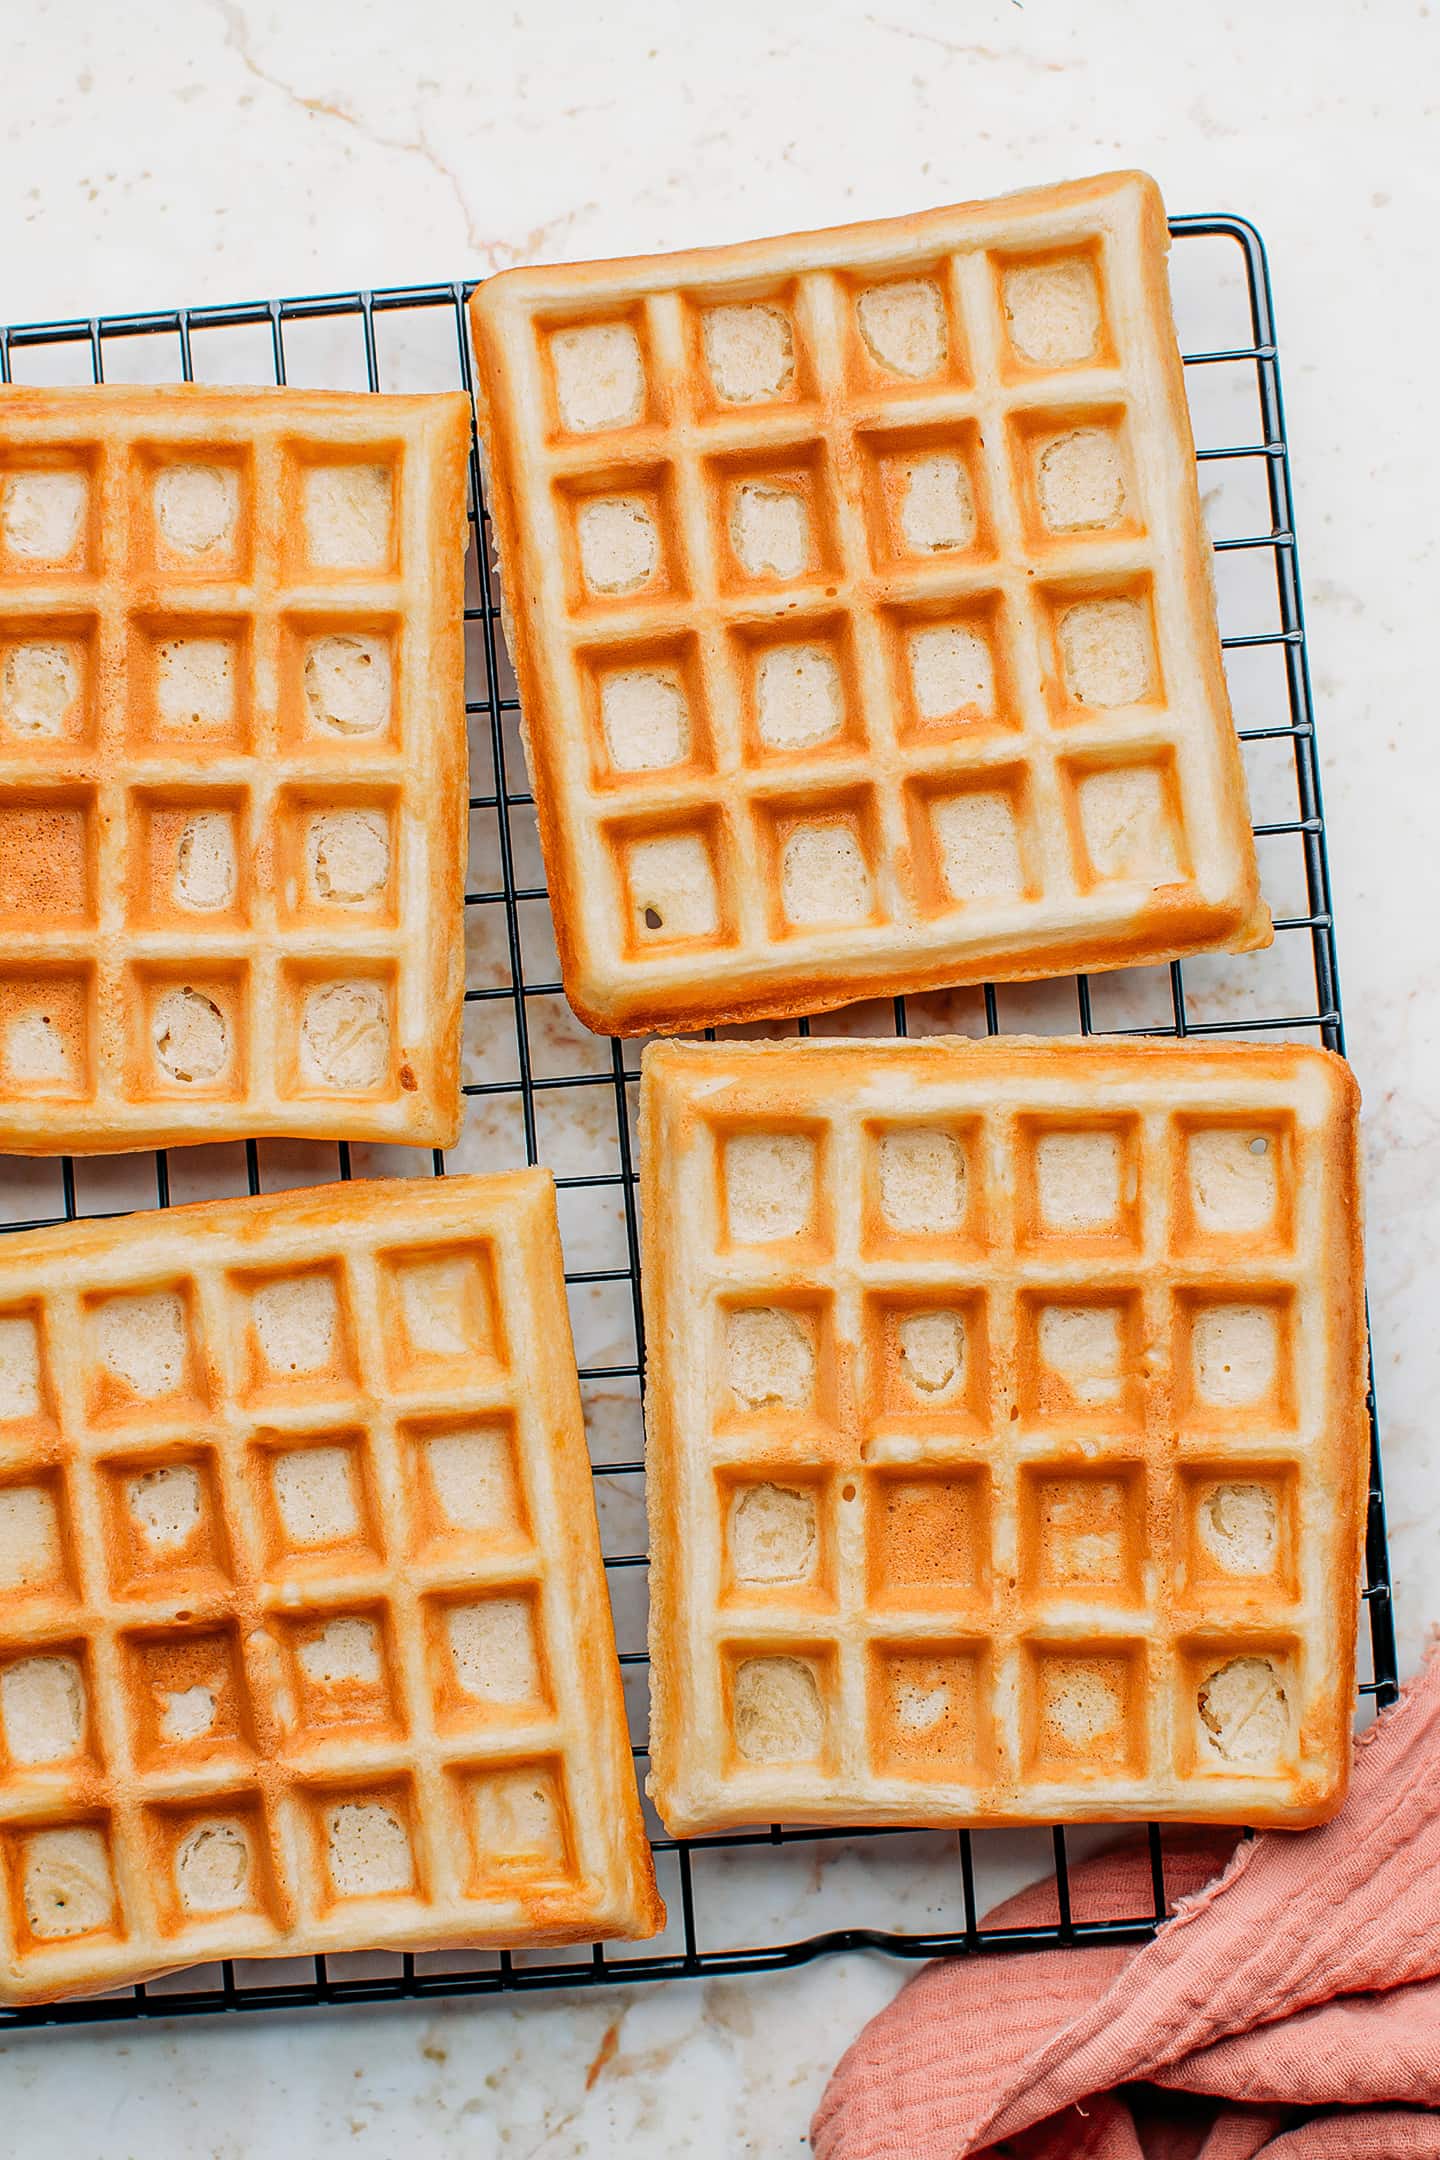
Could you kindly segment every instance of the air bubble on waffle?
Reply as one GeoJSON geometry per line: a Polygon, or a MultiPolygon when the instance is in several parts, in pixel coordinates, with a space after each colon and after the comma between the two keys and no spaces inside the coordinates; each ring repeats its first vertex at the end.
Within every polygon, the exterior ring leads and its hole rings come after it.
{"type": "Polygon", "coordinates": [[[371,462],[340,465],[312,465],[305,470],[303,518],[310,560],[318,566],[351,569],[388,569],[392,555],[393,487],[390,466],[371,462]]]}
{"type": "Polygon", "coordinates": [[[134,1476],[125,1483],[126,1508],[149,1546],[163,1551],[179,1549],[188,1543],[200,1525],[202,1514],[201,1484],[197,1471],[188,1464],[167,1464],[134,1476]]]}
{"type": "Polygon", "coordinates": [[[520,1511],[510,1435],[506,1427],[499,1424],[432,1434],[423,1441],[424,1459],[441,1517],[453,1529],[476,1532],[495,1532],[519,1527],[520,1511]]]}
{"type": "Polygon", "coordinates": [[[1142,763],[1101,769],[1082,776],[1078,786],[1079,814],[1088,858],[1096,873],[1103,878],[1143,881],[1151,885],[1178,881],[1182,875],[1163,774],[1156,764],[1142,763]]]}
{"type": "Polygon", "coordinates": [[[176,1848],[174,1863],[175,1890],[180,1907],[186,1913],[205,1916],[238,1910],[253,1903],[251,1884],[253,1861],[249,1833],[243,1822],[222,1818],[204,1821],[190,1829],[176,1848]]]}
{"type": "Polygon", "coordinates": [[[362,809],[338,809],[315,817],[307,831],[307,847],[311,884],[322,901],[341,906],[361,906],[375,901],[385,890],[391,871],[391,848],[387,820],[382,812],[362,809]]]}
{"type": "Polygon", "coordinates": [[[1257,1654],[1236,1657],[1215,1668],[1200,1683],[1195,1694],[1202,1758],[1253,1771],[1280,1768],[1291,1750],[1292,1712],[1280,1671],[1272,1657],[1257,1654]]]}
{"type": "Polygon", "coordinates": [[[71,469],[37,469],[10,471],[0,492],[0,537],[8,551],[30,563],[63,563],[73,554],[80,539],[90,488],[85,473],[71,469]]]}
{"type": "Polygon", "coordinates": [[[504,1874],[551,1873],[564,1868],[567,1858],[564,1814],[553,1771],[547,1766],[522,1765],[477,1772],[468,1782],[471,1822],[481,1876],[496,1870],[504,1874]]]}
{"type": "Polygon", "coordinates": [[[650,666],[606,674],[600,685],[601,722],[610,763],[619,772],[658,770],[683,763],[690,757],[692,740],[689,708],[684,684],[674,667],[650,666]]]}
{"type": "Polygon", "coordinates": [[[165,991],[155,1004],[151,1024],[151,1039],[156,1062],[167,1078],[187,1086],[212,1082],[222,1077],[230,1058],[229,1026],[219,1006],[208,996],[188,985],[165,991]]]}
{"type": "Polygon", "coordinates": [[[796,926],[815,927],[863,922],[873,913],[875,902],[870,867],[855,830],[846,822],[830,821],[793,827],[781,847],[781,903],[786,919],[796,926]]]}
{"type": "Polygon", "coordinates": [[[814,1395],[817,1359],[811,1337],[795,1314],[774,1306],[739,1309],[728,1314],[725,1341],[725,1374],[730,1389],[738,1404],[753,1410],[771,1407],[798,1409],[805,1407],[814,1395]]]}
{"type": "Polygon", "coordinates": [[[928,278],[915,278],[873,286],[860,293],[856,305],[859,332],[872,359],[884,370],[916,381],[932,376],[944,366],[949,352],[943,295],[937,282],[928,278]]]}
{"type": "Polygon", "coordinates": [[[1038,1327],[1038,1352],[1046,1368],[1063,1381],[1070,1394],[1084,1407],[1095,1408],[1118,1403],[1123,1390],[1121,1312],[1115,1305],[1048,1304],[1041,1308],[1038,1327]]]}
{"type": "Polygon", "coordinates": [[[923,721],[931,722],[956,716],[987,718],[995,712],[995,682],[993,656],[987,638],[978,630],[962,623],[914,627],[907,637],[907,656],[916,708],[923,721]]]}
{"type": "Polygon", "coordinates": [[[644,368],[636,330],[628,323],[614,322],[566,328],[553,333],[548,344],[555,377],[557,405],[562,426],[570,432],[582,433],[631,425],[641,417],[644,405],[644,368]]]}
{"type": "Polygon", "coordinates": [[[1078,1131],[1041,1133],[1035,1144],[1035,1174],[1039,1214],[1046,1229],[1058,1232],[1092,1233],[1113,1227],[1121,1213],[1121,1138],[1114,1131],[1078,1131]]]}
{"type": "Polygon", "coordinates": [[[168,465],[156,474],[153,485],[153,504],[158,530],[171,551],[188,557],[202,556],[223,545],[233,547],[239,515],[239,477],[232,467],[193,463],[168,465]]]}
{"type": "Polygon", "coordinates": [[[86,1691],[80,1667],[71,1656],[42,1654],[14,1661],[0,1673],[0,1723],[9,1760],[14,1765],[37,1765],[69,1760],[81,1750],[86,1727],[86,1691]]]}
{"type": "Polygon", "coordinates": [[[184,1299],[174,1289],[110,1299],[94,1308],[92,1316],[92,1351],[101,1370],[136,1396],[145,1399],[159,1399],[177,1392],[185,1383],[189,1353],[189,1335],[184,1299]]]}
{"type": "Polygon", "coordinates": [[[1272,1574],[1278,1557],[1280,1525],[1279,1503],[1274,1489],[1266,1484],[1239,1479],[1215,1485],[1199,1505],[1196,1521],[1200,1540],[1210,1558],[1228,1573],[1247,1577],[1272,1574]]]}
{"type": "Polygon", "coordinates": [[[184,824],[177,843],[171,897],[180,906],[202,912],[214,912],[229,908],[234,898],[238,876],[233,815],[224,810],[194,813],[184,824]]]}
{"type": "Polygon", "coordinates": [[[790,323],[783,310],[765,303],[725,304],[703,311],[702,332],[706,362],[717,397],[728,403],[751,403],[777,398],[792,384],[795,370],[794,341],[790,323]]]}
{"type": "Polygon", "coordinates": [[[954,1135],[932,1128],[893,1129],[880,1137],[877,1153],[881,1212],[889,1229],[902,1234],[944,1234],[959,1231],[965,1215],[967,1175],[964,1151],[954,1135]]]}
{"type": "Polygon", "coordinates": [[[668,939],[714,936],[720,925],[719,897],[710,853],[703,836],[697,832],[682,832],[637,839],[628,849],[625,862],[636,934],[668,939]]]}
{"type": "Polygon", "coordinates": [[[333,1891],[341,1899],[409,1893],[415,1886],[415,1869],[408,1830],[395,1806],[381,1801],[353,1799],[330,1805],[325,1817],[326,1865],[333,1891]]]}
{"type": "Polygon", "coordinates": [[[899,516],[900,532],[908,548],[917,555],[968,548],[975,539],[977,524],[974,496],[970,475],[963,461],[954,455],[933,453],[908,459],[903,463],[899,516]]]}
{"type": "Polygon", "coordinates": [[[80,695],[82,663],[74,646],[50,640],[18,642],[7,651],[0,674],[0,721],[9,732],[32,741],[59,741],[74,730],[69,725],[80,695]]]}
{"type": "Polygon", "coordinates": [[[311,986],[305,994],[300,1027],[300,1071],[304,1082],[351,1092],[379,1086],[386,1078],[390,1061],[391,1036],[388,1003],[384,985],[372,979],[363,978],[311,986]]]}
{"type": "Polygon", "coordinates": [[[282,1452],[273,1459],[272,1475],[275,1504],[284,1535],[291,1545],[302,1548],[343,1542],[357,1536],[362,1524],[355,1486],[352,1448],[344,1446],[319,1445],[282,1452]]]}
{"type": "Polygon", "coordinates": [[[493,1597],[471,1604],[450,1606],[445,1613],[445,1632],[456,1679],[462,1692],[473,1699],[504,1706],[533,1702],[540,1693],[540,1671],[532,1609],[527,1598],[493,1597]]]}
{"type": "Polygon", "coordinates": [[[37,1416],[42,1408],[42,1371],[39,1331],[34,1319],[25,1314],[0,1316],[0,1422],[37,1416]]]}
{"type": "Polygon", "coordinates": [[[824,1707],[812,1665],[791,1656],[768,1656],[748,1659],[736,1666],[733,1682],[733,1722],[737,1752],[747,1762],[767,1764],[813,1762],[821,1752],[824,1738],[824,1707]]]}
{"type": "Polygon", "coordinates": [[[1002,282],[1003,301],[1011,343],[1023,359],[1039,367],[1071,366],[1095,355],[1100,340],[1101,314],[1099,293],[1093,265],[1081,255],[1050,262],[1018,265],[1005,270],[1002,282]]]}
{"type": "Polygon", "coordinates": [[[0,1593],[32,1591],[55,1583],[61,1572],[62,1560],[59,1525],[54,1497],[43,1484],[0,1489],[0,1593]]]}
{"type": "Polygon", "coordinates": [[[1035,467],[1036,487],[1042,521],[1050,532],[1065,533],[1111,528],[1125,521],[1128,499],[1125,464],[1118,435],[1108,428],[1080,427],[1050,439],[1037,452],[1035,467]]]}
{"type": "Polygon", "coordinates": [[[641,497],[604,497],[584,501],[578,510],[576,528],[582,573],[589,588],[605,596],[618,596],[638,591],[653,580],[660,562],[660,537],[650,505],[641,497]]]}
{"type": "Polygon", "coordinates": [[[900,1316],[895,1327],[902,1373],[910,1388],[923,1399],[949,1397],[964,1383],[966,1358],[965,1324],[962,1313],[952,1309],[925,1309],[900,1316]]]}
{"type": "Polygon", "coordinates": [[[1201,1404],[1222,1408],[1242,1408],[1259,1403],[1273,1390],[1278,1376],[1280,1356],[1279,1322],[1274,1307],[1228,1302],[1197,1308],[1192,1321],[1193,1390],[1201,1404]]]}
{"type": "Polygon", "coordinates": [[[814,1574],[818,1550],[818,1531],[815,1495],[812,1490],[764,1482],[741,1486],[732,1496],[728,1520],[728,1547],[736,1580],[749,1583],[801,1582],[814,1574]]]}
{"type": "Polygon", "coordinates": [[[339,1307],[335,1283],[329,1274],[317,1273],[279,1279],[259,1286],[252,1295],[251,1317],[260,1353],[271,1373],[280,1377],[317,1372],[329,1367],[336,1358],[339,1334],[339,1307]]]}
{"type": "Polygon", "coordinates": [[[159,1729],[162,1739],[180,1745],[205,1736],[213,1729],[216,1717],[216,1698],[213,1690],[197,1682],[189,1687],[166,1692],[161,1699],[159,1729]]]}
{"type": "Polygon", "coordinates": [[[742,482],[733,493],[729,521],[729,537],[737,559],[749,577],[799,577],[812,560],[812,540],[809,511],[804,497],[798,490],[755,482],[742,482]]]}
{"type": "Polygon", "coordinates": [[[1157,686],[1148,608],[1142,600],[1128,595],[1081,601],[1067,608],[1060,617],[1058,631],[1062,669],[1068,694],[1079,706],[1109,709],[1133,704],[1152,696],[1157,686]]]}
{"type": "Polygon", "coordinates": [[[158,713],[166,728],[172,732],[210,734],[228,729],[234,721],[237,701],[236,647],[232,639],[206,636],[186,637],[173,636],[160,639],[156,648],[155,696],[158,713]]]}
{"type": "Polygon", "coordinates": [[[1191,1204],[1197,1224],[1207,1232],[1237,1234],[1262,1230],[1273,1222],[1278,1203],[1277,1151],[1273,1139],[1263,1133],[1227,1128],[1191,1132],[1186,1143],[1191,1204]]]}
{"type": "Polygon", "coordinates": [[[790,1133],[741,1133],[726,1138],[723,1149],[723,1174],[729,1235],[738,1243],[759,1243],[799,1235],[807,1228],[814,1210],[816,1175],[816,1145],[807,1135],[790,1133]]]}
{"type": "Polygon", "coordinates": [[[381,1682],[383,1672],[380,1635],[374,1621],[356,1616],[340,1616],[327,1621],[316,1633],[298,1644],[296,1654],[303,1676],[314,1685],[324,1687],[351,1685],[373,1688],[381,1682]]]}
{"type": "Polygon", "coordinates": [[[390,722],[393,698],[392,664],[388,640],[376,634],[354,631],[329,633],[311,640],[306,647],[303,674],[306,705],[313,724],[322,732],[352,738],[380,735],[390,722]]]}
{"type": "Polygon", "coordinates": [[[39,1829],[24,1839],[21,1869],[22,1898],[26,1922],[34,1939],[45,1942],[71,1938],[110,1925],[115,1914],[115,1894],[106,1839],[99,1829],[88,1827],[39,1829]]]}
{"type": "Polygon", "coordinates": [[[957,902],[1016,899],[1024,894],[1025,882],[1014,803],[1008,792],[974,789],[933,799],[930,814],[937,848],[940,877],[950,896],[957,902]]]}
{"type": "Polygon", "coordinates": [[[822,644],[769,645],[760,655],[755,672],[756,727],[762,743],[774,750],[791,750],[809,747],[833,739],[844,727],[845,707],[842,677],[834,654],[822,644]]]}

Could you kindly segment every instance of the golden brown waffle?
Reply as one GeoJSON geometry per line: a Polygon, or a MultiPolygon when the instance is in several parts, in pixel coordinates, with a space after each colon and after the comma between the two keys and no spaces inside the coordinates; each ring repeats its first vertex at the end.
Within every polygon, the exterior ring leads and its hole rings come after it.
{"type": "Polygon", "coordinates": [[[0,1150],[112,1150],[231,1136],[281,1134],[447,1144],[458,1135],[465,759],[462,620],[468,426],[466,399],[181,388],[0,391],[0,1150]]]}
{"type": "Polygon", "coordinates": [[[0,1248],[0,2001],[46,2000],[213,1958],[652,1935],[663,1921],[640,1817],[598,1542],[549,1172],[505,1176],[352,1184],[14,1236],[0,1248]]]}
{"type": "Polygon", "coordinates": [[[1165,277],[1166,221],[1153,182],[1124,174],[914,217],[689,254],[503,273],[471,300],[481,433],[566,991],[591,1026],[622,1034],[784,1014],[928,986],[1128,965],[1220,945],[1246,949],[1270,941],[1221,661],[1189,420],[1165,277]]]}
{"type": "Polygon", "coordinates": [[[936,1041],[659,1047],[645,1052],[642,1113],[652,1680],[651,1795],[676,1835],[775,1820],[856,1824],[1163,1818],[1299,1826],[1334,1811],[1347,1778],[1367,1451],[1355,1088],[1342,1062],[1313,1049],[936,1041]]]}

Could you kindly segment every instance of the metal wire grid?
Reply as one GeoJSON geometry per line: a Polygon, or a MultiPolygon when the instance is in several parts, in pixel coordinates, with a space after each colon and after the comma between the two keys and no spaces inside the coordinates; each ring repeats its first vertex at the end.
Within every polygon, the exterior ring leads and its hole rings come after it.
{"type": "MultiPolygon", "coordinates": [[[[795,1830],[776,1825],[769,1830],[681,1841],[655,1835],[656,1859],[670,1856],[669,1896],[684,1946],[631,1956],[599,1944],[577,1963],[502,1952],[467,1970],[435,1970],[415,1955],[374,1960],[392,1971],[352,1978],[316,1956],[309,1977],[281,1979],[262,1964],[208,1966],[178,1985],[139,1986],[98,1999],[0,2012],[0,2028],[500,1992],[772,1970],[840,1949],[869,1948],[912,1959],[947,1952],[1141,1941],[1153,1934],[1166,1911],[1165,1858],[1159,1829],[1147,1827],[1152,1900],[1148,1912],[1079,1921],[1072,1914],[1067,1832],[1051,1830],[1057,1920],[1027,1927],[981,1928],[977,1896],[977,1840],[998,1832],[953,1832],[954,1925],[924,1933],[849,1925],[762,1947],[704,1949],[695,1859],[705,1853],[895,1839],[895,1831],[795,1830]]],[[[1221,637],[1226,650],[1277,647],[1283,663],[1285,717],[1240,730],[1241,741],[1291,744],[1297,815],[1255,824],[1256,839],[1293,838],[1303,851],[1305,911],[1276,919],[1277,934],[1309,937],[1314,1009],[1196,1018],[1189,1005],[1183,963],[1168,967],[1169,1015],[1113,1029],[1099,1024],[1089,979],[1074,977],[1075,1019],[1084,1034],[1191,1036],[1261,1032],[1314,1036],[1344,1052],[1327,853],[1270,286],[1263,242],[1240,217],[1213,216],[1172,219],[1173,239],[1229,239],[1240,249],[1249,311],[1250,343],[1185,354],[1187,370],[1244,362],[1255,370],[1260,439],[1197,450],[1200,461],[1248,461],[1263,472],[1270,529],[1215,540],[1216,553],[1256,549],[1272,560],[1279,628],[1221,637]]],[[[467,1096],[518,1096],[526,1161],[541,1159],[536,1104],[549,1089],[604,1088],[613,1094],[619,1169],[557,1177],[560,1191],[614,1189],[623,1207],[625,1266],[568,1270],[569,1285],[625,1285],[638,1349],[635,1361],[581,1365],[581,1381],[640,1384],[644,1354],[630,1092],[640,1075],[614,1040],[599,1071],[554,1075],[536,1072],[527,1011],[532,1000],[562,995],[559,981],[526,979],[520,907],[546,899],[544,888],[520,883],[509,813],[534,805],[520,772],[512,785],[506,723],[520,708],[504,688],[499,618],[477,449],[471,444],[472,539],[479,591],[465,618],[479,631],[484,683],[466,711],[489,732],[494,791],[471,796],[469,808],[497,818],[500,883],[465,895],[467,909],[503,909],[509,981],[467,990],[467,1001],[508,1000],[516,1054],[516,1078],[467,1082],[467,1096]]],[[[0,329],[0,382],[12,381],[12,355],[34,348],[86,347],[94,381],[104,380],[106,339],[177,337],[183,380],[195,379],[192,332],[246,328],[268,330],[274,381],[286,383],[286,327],[331,318],[359,318],[369,389],[382,388],[375,319],[404,311],[435,311],[454,320],[456,379],[472,389],[464,306],[470,286],[456,283],[0,329]]],[[[1367,1396],[1372,1446],[1365,1579],[1372,1675],[1359,1689],[1383,1707],[1399,1692],[1374,1385],[1367,1396]]],[[[79,1210],[74,1161],[60,1161],[63,1214],[47,1220],[75,1220],[79,1210]]],[[[642,1475],[644,1461],[630,1457],[593,1464],[596,1478],[642,1475]]],[[[166,1152],[154,1155],[155,1204],[169,1205],[171,1178],[166,1152]]],[[[991,984],[982,989],[984,1029],[1002,1032],[999,993],[991,984]]],[[[251,1194],[262,1189],[259,1150],[245,1142],[245,1172],[251,1194]]],[[[644,1569],[645,1553],[607,1555],[608,1571],[644,1569]]],[[[904,999],[895,999],[892,1028],[903,1036],[912,1022],[904,999]]],[[[351,1147],[340,1143],[337,1175],[352,1176],[351,1147]]],[[[627,1650],[621,1664],[641,1668],[644,1650],[627,1650]]],[[[434,1150],[433,1174],[445,1174],[444,1154],[434,1150]]],[[[0,1220],[0,1231],[37,1226],[0,1220]]]]}

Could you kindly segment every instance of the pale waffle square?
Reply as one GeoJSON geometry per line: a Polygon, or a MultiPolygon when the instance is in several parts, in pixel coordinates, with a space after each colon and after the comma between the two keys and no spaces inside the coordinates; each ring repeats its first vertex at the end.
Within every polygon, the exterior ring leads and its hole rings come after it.
{"type": "Polygon", "coordinates": [[[624,1034],[796,1013],[881,993],[1118,966],[1270,940],[1215,623],[1211,562],[1166,279],[1167,226],[1157,189],[1141,174],[1120,174],[977,205],[696,253],[504,272],[471,299],[480,431],[566,995],[591,1027],[624,1034]]]}
{"type": "Polygon", "coordinates": [[[642,1118],[652,1685],[651,1796],[676,1835],[768,1822],[933,1824],[1152,1818],[1299,1826],[1335,1810],[1348,1776],[1367,1452],[1355,1087],[1343,1062],[1317,1049],[935,1041],[651,1047],[643,1059],[642,1118]]]}
{"type": "Polygon", "coordinates": [[[466,764],[462,620],[469,424],[465,397],[174,388],[0,389],[0,1150],[114,1150],[255,1134],[450,1144],[458,1135],[466,764]]]}
{"type": "Polygon", "coordinates": [[[601,1561],[549,1172],[357,1184],[13,1236],[0,1253],[0,2001],[49,2000],[216,1958],[556,1942],[654,1933],[663,1920],[641,1819],[601,1561]]]}

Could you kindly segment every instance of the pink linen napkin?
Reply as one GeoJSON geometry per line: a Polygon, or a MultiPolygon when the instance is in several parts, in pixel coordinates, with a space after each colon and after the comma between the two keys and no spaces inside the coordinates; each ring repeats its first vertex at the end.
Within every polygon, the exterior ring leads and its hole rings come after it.
{"type": "MultiPolygon", "coordinates": [[[[943,1960],[927,1966],[861,2034],[837,2067],[811,2126],[817,2160],[955,2160],[982,2154],[1014,2160],[1401,2160],[1440,2160],[1440,1655],[1358,1743],[1350,1796],[1332,1823],[1301,1833],[1268,1832],[1232,1851],[1233,1833],[1182,1832],[1166,1838],[1166,1882],[1176,1914],[1151,1943],[943,1960]]],[[[1072,1915],[1078,1920],[1151,1909],[1149,1851],[1132,1841],[1072,1871],[1072,1915]]],[[[1031,1888],[989,1914],[987,1924],[1020,1925],[1056,1920],[1054,1881],[1031,1888]]]]}

